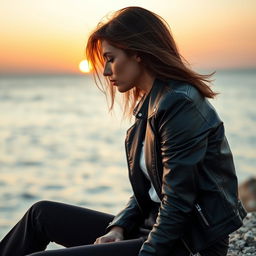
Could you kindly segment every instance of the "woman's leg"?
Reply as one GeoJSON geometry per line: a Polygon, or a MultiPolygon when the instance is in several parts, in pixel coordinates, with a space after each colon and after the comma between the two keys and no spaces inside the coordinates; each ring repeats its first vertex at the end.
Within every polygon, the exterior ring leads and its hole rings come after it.
{"type": "MultiPolygon", "coordinates": [[[[26,256],[91,256],[89,255],[98,256],[105,256],[109,255],[114,256],[118,256],[122,253],[122,256],[134,256],[138,255],[138,253],[142,245],[146,238],[144,237],[137,238],[118,242],[102,244],[93,245],[89,245],[74,247],[67,249],[54,250],[50,251],[36,253],[26,256]]],[[[224,256],[227,254],[228,244],[228,237],[220,240],[210,247],[203,251],[198,255],[205,256],[224,256]]],[[[184,246],[182,242],[178,241],[171,251],[171,255],[178,256],[187,256],[191,255],[184,246]]]]}
{"type": "Polygon", "coordinates": [[[24,216],[16,225],[5,237],[0,243],[0,256],[12,256],[23,255],[44,250],[50,241],[60,244],[66,247],[78,246],[88,244],[92,244],[97,238],[105,233],[105,229],[109,222],[113,220],[113,215],[100,212],[80,207],[68,205],[61,203],[46,201],[42,201],[35,204],[28,210],[24,216]]]}
{"type": "Polygon", "coordinates": [[[145,239],[141,238],[135,238],[137,239],[122,240],[124,241],[107,243],[102,244],[90,245],[79,246],[68,248],[55,250],[51,250],[42,252],[34,253],[26,256],[121,256],[119,255],[126,256],[137,256],[142,245],[145,239]]]}

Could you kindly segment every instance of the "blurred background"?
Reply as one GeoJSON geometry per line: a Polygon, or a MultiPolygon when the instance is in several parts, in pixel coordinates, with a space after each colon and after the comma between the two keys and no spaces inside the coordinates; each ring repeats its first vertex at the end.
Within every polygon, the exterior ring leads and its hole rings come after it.
{"type": "MultiPolygon", "coordinates": [[[[125,130],[133,123],[122,121],[120,110],[118,106],[113,114],[109,114],[105,97],[96,87],[92,78],[87,72],[84,51],[88,35],[102,18],[121,8],[134,5],[146,8],[160,15],[169,23],[181,53],[191,64],[194,69],[203,73],[216,71],[214,89],[221,94],[215,99],[211,100],[225,124],[226,132],[234,157],[239,183],[256,174],[256,137],[255,133],[256,119],[255,105],[256,91],[256,1],[252,0],[241,1],[225,0],[208,1],[202,0],[139,0],[135,1],[93,0],[46,0],[42,1],[28,0],[0,0],[0,158],[0,240],[34,202],[45,199],[70,203],[114,214],[124,207],[131,193],[124,149],[125,130]]],[[[49,245],[50,250],[59,246],[49,245]]]]}

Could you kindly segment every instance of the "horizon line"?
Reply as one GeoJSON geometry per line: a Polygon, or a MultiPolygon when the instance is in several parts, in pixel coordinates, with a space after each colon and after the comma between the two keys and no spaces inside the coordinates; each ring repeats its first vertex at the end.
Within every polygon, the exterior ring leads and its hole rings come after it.
{"type": "MultiPolygon", "coordinates": [[[[92,73],[72,72],[19,72],[15,73],[7,72],[1,72],[0,70],[0,77],[5,76],[86,76],[86,77],[94,75],[92,73]]],[[[254,67],[239,67],[211,68],[195,68],[193,69],[199,72],[212,72],[217,71],[215,72],[228,71],[254,71],[256,70],[256,66],[254,67]]]]}

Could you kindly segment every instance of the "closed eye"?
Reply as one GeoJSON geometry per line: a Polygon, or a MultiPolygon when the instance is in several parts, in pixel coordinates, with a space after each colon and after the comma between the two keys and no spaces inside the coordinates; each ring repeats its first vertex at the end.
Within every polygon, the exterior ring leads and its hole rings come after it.
{"type": "Polygon", "coordinates": [[[109,58],[111,59],[107,59],[107,62],[111,62],[111,64],[114,60],[114,58],[109,58]]]}

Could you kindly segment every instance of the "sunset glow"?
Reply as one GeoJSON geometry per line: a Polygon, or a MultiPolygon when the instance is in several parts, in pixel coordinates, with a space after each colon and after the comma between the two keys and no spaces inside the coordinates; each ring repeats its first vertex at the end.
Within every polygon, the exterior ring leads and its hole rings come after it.
{"type": "Polygon", "coordinates": [[[82,73],[89,73],[91,69],[89,62],[86,60],[82,60],[79,65],[79,68],[82,73]]]}
{"type": "Polygon", "coordinates": [[[11,73],[68,73],[77,74],[90,71],[86,62],[80,63],[84,56],[84,52],[88,36],[102,19],[104,20],[115,11],[128,6],[140,6],[156,13],[163,17],[168,23],[181,54],[188,60],[192,67],[205,69],[256,68],[256,33],[254,33],[256,26],[255,14],[256,10],[256,0],[236,1],[175,0],[171,1],[167,0],[126,0],[122,1],[106,0],[82,1],[62,0],[60,6],[59,1],[46,0],[42,1],[26,0],[20,4],[20,0],[13,0],[1,2],[0,29],[1,38],[0,49],[0,74],[11,73]]]}

